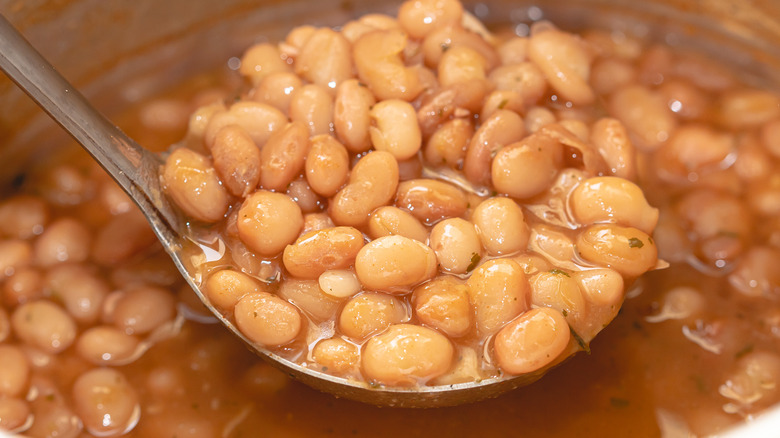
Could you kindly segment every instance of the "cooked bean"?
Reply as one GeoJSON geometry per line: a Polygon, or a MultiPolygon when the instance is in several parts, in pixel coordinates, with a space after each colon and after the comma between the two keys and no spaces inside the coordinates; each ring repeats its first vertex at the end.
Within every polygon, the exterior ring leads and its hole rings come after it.
{"type": "Polygon", "coordinates": [[[482,245],[477,231],[473,223],[460,218],[449,218],[437,223],[431,230],[430,245],[436,254],[439,264],[443,270],[456,274],[464,274],[475,268],[482,255],[482,245]]]}
{"type": "Polygon", "coordinates": [[[637,69],[633,64],[625,60],[612,58],[598,59],[591,67],[590,82],[595,92],[602,95],[607,95],[618,89],[637,81],[637,69]]]}
{"type": "Polygon", "coordinates": [[[437,28],[429,33],[424,39],[421,47],[424,57],[425,64],[432,69],[438,66],[442,56],[450,49],[459,46],[465,46],[475,50],[481,54],[485,59],[487,64],[487,71],[491,70],[497,66],[500,60],[493,46],[477,33],[466,29],[458,23],[437,28]]]}
{"type": "Polygon", "coordinates": [[[286,189],[286,195],[292,199],[299,207],[303,214],[309,214],[319,212],[323,209],[324,199],[315,192],[310,186],[304,177],[298,177],[298,178],[289,183],[286,189]]]}
{"type": "Polygon", "coordinates": [[[475,309],[475,322],[478,333],[483,336],[494,333],[503,326],[528,308],[528,282],[521,266],[510,259],[503,258],[490,260],[479,266],[472,274],[467,281],[470,300],[475,309]]]}
{"type": "Polygon", "coordinates": [[[575,220],[586,225],[602,222],[610,222],[637,228],[648,234],[653,231],[658,221],[658,210],[648,204],[640,187],[628,180],[616,177],[595,177],[583,181],[575,187],[570,196],[571,208],[575,220]]]}
{"type": "Polygon", "coordinates": [[[287,47],[282,48],[282,51],[293,57],[297,56],[300,51],[308,39],[313,35],[317,28],[311,25],[303,25],[292,28],[285,38],[284,45],[280,44],[280,48],[283,46],[287,46],[291,49],[291,53],[287,47]]]}
{"type": "Polygon", "coordinates": [[[398,160],[404,160],[416,155],[422,145],[422,136],[417,121],[417,115],[415,109],[410,103],[397,99],[388,99],[375,104],[370,111],[370,121],[369,132],[372,144],[376,150],[389,152],[398,160]]]}
{"type": "Polygon", "coordinates": [[[611,97],[608,103],[608,107],[611,115],[621,121],[633,136],[632,139],[636,140],[635,145],[645,152],[651,152],[657,149],[670,137],[676,126],[676,122],[672,112],[660,96],[648,88],[638,85],[630,85],[616,91],[611,97]]]}
{"type": "Polygon", "coordinates": [[[31,413],[30,408],[26,402],[20,398],[2,397],[0,400],[0,431],[5,431],[14,434],[18,432],[22,432],[22,428],[25,428],[25,424],[31,419],[31,413]]]}
{"type": "Polygon", "coordinates": [[[16,239],[10,239],[8,240],[0,240],[0,273],[3,277],[12,275],[18,270],[23,269],[30,265],[33,261],[33,249],[31,245],[28,241],[16,239]]]}
{"type": "Polygon", "coordinates": [[[111,290],[107,282],[92,269],[83,265],[66,264],[57,266],[46,273],[45,280],[46,287],[51,297],[61,301],[69,314],[78,322],[84,324],[93,324],[99,319],[105,298],[111,290]]]}
{"type": "Polygon", "coordinates": [[[463,15],[463,8],[459,1],[452,0],[424,0],[420,1],[406,1],[400,7],[398,13],[398,22],[409,34],[413,38],[419,39],[423,38],[434,29],[447,25],[460,23],[463,15]]]}
{"type": "Polygon", "coordinates": [[[260,185],[267,190],[283,190],[301,171],[304,167],[304,161],[310,149],[309,134],[306,124],[300,121],[293,121],[271,135],[265,145],[260,151],[260,185]]]}
{"type": "Polygon", "coordinates": [[[472,213],[472,220],[483,245],[490,255],[502,255],[511,254],[525,249],[528,243],[529,235],[529,228],[525,222],[523,212],[519,205],[511,199],[502,197],[493,197],[479,204],[472,213]]]}
{"type": "Polygon", "coordinates": [[[20,397],[25,395],[24,392],[28,385],[31,371],[29,362],[25,354],[22,349],[16,346],[8,344],[2,344],[0,347],[0,356],[3,360],[0,363],[0,398],[7,397],[20,397]]]}
{"type": "Polygon", "coordinates": [[[218,113],[226,112],[227,108],[223,102],[219,101],[213,103],[207,104],[194,111],[190,116],[187,128],[186,141],[186,147],[200,153],[204,153],[206,150],[205,137],[208,125],[214,115],[218,113]]]}
{"type": "Polygon", "coordinates": [[[76,325],[72,318],[60,307],[49,301],[41,300],[23,304],[16,308],[11,317],[11,324],[14,334],[23,342],[33,347],[38,348],[48,353],[57,353],[66,349],[72,344],[76,337],[76,325]]]}
{"type": "Polygon", "coordinates": [[[780,116],[780,97],[773,93],[765,90],[748,89],[726,92],[721,98],[717,108],[719,117],[723,124],[734,129],[741,129],[759,126],[780,116]]]}
{"type": "Polygon", "coordinates": [[[617,272],[611,269],[603,269],[599,268],[571,273],[572,277],[578,282],[584,295],[588,302],[597,306],[602,307],[610,306],[617,312],[624,296],[624,281],[621,275],[617,272]]]}
{"type": "Polygon", "coordinates": [[[460,83],[465,83],[476,80],[483,81],[486,79],[487,60],[477,51],[467,46],[461,46],[452,47],[443,53],[440,59],[437,69],[439,83],[444,87],[460,83]]]}
{"type": "Polygon", "coordinates": [[[300,208],[293,200],[283,194],[260,190],[245,199],[238,213],[237,224],[239,237],[250,249],[261,255],[269,256],[277,254],[296,239],[303,225],[303,217],[300,208]]]}
{"type": "Polygon", "coordinates": [[[21,195],[18,195],[7,199],[0,203],[0,236],[4,236],[13,237],[21,239],[28,239],[43,232],[44,226],[48,223],[50,214],[49,209],[45,201],[37,197],[21,195]]]}
{"type": "Polygon", "coordinates": [[[424,149],[424,155],[427,162],[434,164],[443,164],[454,168],[458,168],[463,165],[467,147],[474,133],[474,128],[471,122],[465,119],[458,118],[446,122],[436,129],[427,142],[424,149]]]}
{"type": "Polygon", "coordinates": [[[122,435],[133,428],[141,415],[141,409],[138,396],[132,385],[121,372],[110,368],[96,368],[84,373],[73,383],[72,394],[74,407],[88,432],[97,436],[122,435]]]}
{"type": "Polygon", "coordinates": [[[503,371],[513,374],[523,374],[538,370],[554,362],[565,350],[569,343],[570,337],[570,330],[565,318],[557,310],[548,308],[539,308],[528,311],[499,331],[495,338],[494,349],[498,363],[503,371]]]}
{"type": "Polygon", "coordinates": [[[780,284],[780,273],[776,268],[775,261],[780,254],[780,250],[767,246],[759,245],[752,248],[741,257],[734,270],[728,277],[729,284],[737,291],[742,294],[749,297],[776,297],[778,288],[780,284]]]}
{"type": "Polygon", "coordinates": [[[320,321],[329,321],[333,320],[337,312],[339,306],[339,302],[333,299],[320,288],[317,280],[305,280],[289,279],[283,282],[279,289],[278,296],[294,305],[315,320],[320,321]]]}
{"type": "Polygon", "coordinates": [[[324,27],[314,31],[301,48],[295,62],[295,72],[309,82],[325,87],[333,91],[342,82],[353,77],[352,49],[348,40],[340,33],[324,27]]]}
{"type": "Polygon", "coordinates": [[[316,279],[325,271],[335,269],[344,269],[353,264],[358,253],[364,245],[364,238],[360,231],[351,227],[341,226],[312,232],[303,235],[284,249],[283,258],[285,267],[294,277],[309,279],[316,279]]]}
{"type": "Polygon", "coordinates": [[[128,334],[144,334],[152,331],[166,322],[174,318],[176,311],[174,297],[168,290],[154,286],[141,286],[127,290],[124,294],[116,303],[116,307],[113,313],[113,323],[128,334]]]}
{"type": "Polygon", "coordinates": [[[528,108],[537,103],[547,90],[547,82],[542,71],[533,63],[529,62],[523,62],[517,64],[501,66],[490,72],[489,79],[495,86],[497,90],[508,91],[512,91],[518,93],[522,109],[528,108]]]}
{"type": "Polygon", "coordinates": [[[402,56],[408,37],[402,30],[380,30],[366,33],[353,43],[353,57],[359,77],[375,95],[378,100],[393,99],[399,99],[410,101],[417,97],[422,90],[417,72],[412,68],[405,66],[402,56]]]}
{"type": "Polygon", "coordinates": [[[700,240],[719,236],[750,236],[752,220],[743,200],[729,194],[706,190],[694,190],[688,192],[678,203],[677,210],[696,238],[700,240]]]}
{"type": "Polygon", "coordinates": [[[203,287],[205,293],[210,303],[220,309],[226,311],[232,310],[240,298],[248,294],[263,291],[264,289],[258,281],[246,274],[236,270],[230,269],[223,269],[209,275],[203,287]]]}
{"type": "Polygon", "coordinates": [[[451,276],[440,276],[415,288],[413,292],[412,300],[414,304],[415,314],[421,323],[441,331],[452,337],[464,336],[471,330],[473,322],[472,309],[469,299],[468,287],[463,281],[451,276]]]}
{"type": "Polygon", "coordinates": [[[395,297],[381,293],[373,292],[366,292],[351,298],[342,309],[338,321],[338,329],[346,336],[359,340],[365,339],[384,330],[393,324],[401,323],[407,321],[409,317],[407,309],[402,301],[395,297]]]}
{"type": "Polygon", "coordinates": [[[218,131],[211,149],[213,165],[221,181],[232,195],[244,198],[254,190],[260,180],[260,150],[254,143],[249,135],[240,127],[236,125],[228,125],[218,131]]]}
{"type": "Polygon", "coordinates": [[[699,119],[707,113],[711,107],[712,103],[709,96],[702,90],[687,81],[680,79],[670,79],[663,82],[657,90],[663,97],[670,109],[680,118],[688,120],[694,120],[699,119]]]}
{"type": "Polygon", "coordinates": [[[528,56],[541,70],[552,87],[566,99],[577,105],[586,105],[594,102],[595,96],[588,83],[590,72],[591,57],[586,48],[585,44],[576,36],[553,28],[543,29],[536,28],[532,33],[528,45],[528,56]]]}
{"type": "Polygon", "coordinates": [[[322,371],[339,375],[349,374],[355,372],[360,362],[360,356],[358,348],[354,345],[340,338],[323,339],[315,345],[312,350],[312,358],[322,369],[322,371]]]}
{"type": "Polygon", "coordinates": [[[611,174],[615,176],[632,180],[636,178],[636,154],[635,149],[623,124],[616,119],[610,118],[601,118],[592,125],[589,139],[606,163],[611,174]]]}
{"type": "Polygon", "coordinates": [[[580,255],[586,260],[604,266],[609,267],[628,277],[636,277],[653,268],[657,261],[657,248],[652,238],[639,229],[608,224],[590,226],[578,235],[576,244],[580,255]]]}
{"type": "Polygon", "coordinates": [[[287,116],[275,107],[265,103],[246,101],[240,101],[231,105],[227,111],[217,112],[212,115],[209,121],[204,134],[205,144],[209,147],[213,145],[217,132],[226,125],[238,125],[246,131],[258,147],[262,147],[273,132],[284,127],[288,121],[287,116]]]}
{"type": "Polygon", "coordinates": [[[305,234],[310,232],[324,229],[334,227],[335,225],[328,214],[324,212],[320,213],[311,213],[304,215],[304,224],[302,229],[301,234],[305,234]]]}
{"type": "Polygon", "coordinates": [[[162,178],[165,192],[185,214],[197,220],[205,222],[215,222],[223,218],[229,206],[229,195],[221,184],[215,169],[206,157],[186,148],[180,148],[173,151],[168,157],[162,171],[162,178]]]}
{"type": "MultiPolygon", "coordinates": [[[[760,132],[760,139],[765,149],[775,157],[780,157],[780,118],[776,118],[770,121],[769,121],[762,126],[760,132]]],[[[0,207],[0,219],[2,219],[2,207],[0,207]]]]}
{"type": "Polygon", "coordinates": [[[535,133],[518,142],[499,148],[490,166],[490,175],[494,186],[498,192],[514,197],[524,199],[538,195],[550,187],[555,179],[562,164],[563,148],[558,141],[546,135],[535,133]]]}
{"type": "Polygon", "coordinates": [[[41,189],[43,195],[51,204],[62,206],[71,206],[76,205],[92,197],[95,189],[94,182],[90,180],[84,169],[77,168],[75,165],[67,164],[59,164],[44,175],[44,183],[41,189]]]}
{"type": "Polygon", "coordinates": [[[530,253],[525,253],[511,257],[511,259],[519,264],[523,268],[523,272],[528,276],[530,276],[540,272],[552,270],[554,266],[545,258],[539,255],[529,252],[530,253]]]}
{"type": "Polygon", "coordinates": [[[293,121],[303,122],[308,129],[310,135],[329,134],[333,126],[334,114],[334,102],[326,87],[314,84],[306,84],[294,91],[291,97],[289,112],[290,118],[293,121]]]}
{"type": "Polygon", "coordinates": [[[527,52],[529,39],[525,37],[512,36],[500,44],[497,48],[497,52],[503,66],[518,64],[527,61],[527,52]]]}
{"type": "Polygon", "coordinates": [[[136,353],[139,346],[139,339],[134,336],[128,334],[121,330],[111,326],[94,326],[84,331],[79,337],[75,345],[76,350],[81,357],[96,365],[123,365],[133,358],[136,353]]]}
{"type": "Polygon", "coordinates": [[[300,332],[303,323],[299,311],[290,303],[280,298],[265,292],[247,294],[239,300],[234,309],[234,317],[238,328],[247,338],[260,345],[270,347],[284,345],[294,340],[300,332]]]}
{"type": "Polygon", "coordinates": [[[329,204],[329,212],[334,222],[340,225],[358,226],[367,223],[369,215],[373,210],[390,202],[395,195],[398,185],[399,173],[398,162],[389,152],[381,151],[375,151],[366,155],[355,164],[350,175],[348,184],[337,193],[331,200],[329,204]]]}
{"type": "Polygon", "coordinates": [[[498,110],[482,123],[470,141],[464,161],[463,173],[472,182],[479,184],[486,184],[490,181],[491,171],[491,162],[495,153],[505,146],[521,140],[525,133],[523,122],[519,115],[509,110],[498,110]]]}
{"type": "Polygon", "coordinates": [[[461,216],[467,210],[468,202],[466,194],[456,186],[445,182],[431,179],[414,179],[416,180],[405,181],[399,184],[395,202],[396,206],[407,210],[415,217],[426,224],[432,224],[445,218],[461,216]]]}
{"type": "Polygon", "coordinates": [[[286,115],[289,111],[293,92],[303,86],[302,80],[295,74],[290,72],[277,72],[268,75],[250,91],[249,98],[253,100],[271,105],[286,115]]]}
{"type": "Polygon", "coordinates": [[[311,147],[306,158],[305,165],[306,178],[314,191],[322,196],[329,197],[334,195],[347,181],[349,170],[349,156],[346,148],[330,135],[321,135],[311,138],[311,147]]]}
{"type": "Polygon", "coordinates": [[[242,57],[239,71],[241,75],[248,78],[252,83],[256,85],[269,75],[273,73],[284,72],[288,72],[292,70],[291,66],[283,59],[279,50],[275,45],[268,43],[259,43],[249,48],[242,57]]]}
{"type": "Polygon", "coordinates": [[[38,265],[45,267],[52,266],[64,262],[82,262],[88,259],[92,237],[91,233],[84,224],[72,218],[61,218],[49,224],[45,230],[34,243],[33,249],[35,259],[38,265]]]}
{"type": "Polygon", "coordinates": [[[368,88],[356,79],[351,79],[343,82],[337,87],[334,105],[334,129],[337,136],[351,152],[364,152],[371,147],[369,135],[370,115],[370,109],[376,103],[376,99],[368,88]]]}
{"type": "Polygon", "coordinates": [[[405,210],[391,206],[383,206],[372,212],[368,224],[368,235],[373,239],[390,235],[399,235],[425,243],[428,241],[428,230],[414,216],[405,210]]]}
{"type": "Polygon", "coordinates": [[[538,273],[529,279],[531,303],[534,307],[549,307],[562,313],[572,328],[582,336],[585,328],[589,325],[591,315],[587,314],[586,302],[578,283],[568,272],[559,269],[538,273]]]}
{"type": "Polygon", "coordinates": [[[528,246],[535,251],[560,264],[565,264],[575,258],[574,253],[575,248],[572,239],[558,228],[544,224],[539,223],[534,225],[531,230],[528,246]]]}
{"type": "Polygon", "coordinates": [[[391,235],[378,238],[368,243],[359,251],[355,260],[355,267],[357,275],[361,282],[367,289],[392,291],[412,286],[431,278],[437,273],[437,260],[434,251],[424,244],[412,239],[397,235],[391,235]]]}
{"type": "Polygon", "coordinates": [[[92,244],[92,259],[102,266],[114,267],[124,262],[128,262],[134,257],[145,251],[157,243],[157,238],[151,229],[146,219],[139,209],[134,208],[126,212],[113,216],[103,226],[99,228],[92,244]]]}
{"type": "Polygon", "coordinates": [[[369,13],[346,23],[342,28],[342,33],[350,42],[354,42],[364,34],[377,30],[382,30],[399,29],[400,25],[395,17],[378,13],[369,13]]]}
{"type": "Polygon", "coordinates": [[[329,270],[324,272],[319,276],[318,281],[319,286],[322,291],[329,296],[337,299],[350,297],[355,295],[361,291],[362,287],[355,273],[349,270],[329,270]]]}
{"type": "Polygon", "coordinates": [[[530,133],[534,133],[538,131],[543,127],[550,124],[555,123],[557,119],[555,114],[547,108],[539,106],[535,106],[527,110],[526,114],[525,123],[524,123],[526,131],[530,133]]]}
{"type": "Polygon", "coordinates": [[[366,345],[362,355],[362,369],[368,379],[386,385],[408,386],[424,382],[442,375],[448,371],[452,365],[454,357],[454,348],[446,337],[431,329],[408,324],[399,324],[390,327],[386,332],[370,339],[366,345]]]}

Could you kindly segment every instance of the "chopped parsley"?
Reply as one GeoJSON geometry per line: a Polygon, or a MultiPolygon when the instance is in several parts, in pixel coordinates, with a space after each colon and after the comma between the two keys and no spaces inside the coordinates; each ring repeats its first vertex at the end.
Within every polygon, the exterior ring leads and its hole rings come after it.
{"type": "Polygon", "coordinates": [[[508,99],[503,99],[500,103],[499,102],[498,109],[503,109],[508,103],[508,99]]]}
{"type": "Polygon", "coordinates": [[[467,272],[469,272],[476,268],[481,259],[481,256],[477,253],[472,253],[471,260],[470,258],[470,263],[467,268],[467,272]]]}
{"type": "Polygon", "coordinates": [[[566,272],[560,269],[559,269],[555,268],[557,269],[552,269],[548,272],[555,275],[563,275],[567,277],[570,277],[570,275],[566,272]]]}
{"type": "Polygon", "coordinates": [[[622,398],[615,397],[611,397],[610,400],[610,404],[614,407],[619,408],[623,408],[628,407],[630,403],[629,400],[622,398]]]}
{"type": "Polygon", "coordinates": [[[738,359],[750,353],[754,350],[754,346],[753,344],[749,344],[744,347],[735,353],[735,358],[738,359]]]}
{"type": "Polygon", "coordinates": [[[572,336],[578,344],[582,350],[586,352],[586,354],[590,355],[591,351],[589,346],[577,332],[570,326],[570,331],[572,336]]]}
{"type": "Polygon", "coordinates": [[[644,244],[639,238],[633,237],[628,239],[630,249],[631,248],[641,248],[645,245],[644,244]]]}

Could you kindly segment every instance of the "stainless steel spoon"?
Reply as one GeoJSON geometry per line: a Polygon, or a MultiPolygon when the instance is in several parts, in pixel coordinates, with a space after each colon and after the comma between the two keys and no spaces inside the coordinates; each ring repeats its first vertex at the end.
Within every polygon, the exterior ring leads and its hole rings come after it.
{"type": "Polygon", "coordinates": [[[99,112],[65,79],[37,51],[4,17],[0,14],[0,68],[46,112],[81,144],[130,196],[143,212],[160,241],[185,279],[215,316],[253,350],[292,377],[310,386],[337,396],[378,405],[409,407],[430,407],[463,404],[494,396],[538,380],[548,369],[510,379],[488,379],[477,382],[440,386],[428,386],[416,388],[400,388],[375,386],[329,375],[303,367],[251,342],[228,320],[209,304],[192,275],[181,252],[183,239],[181,220],[177,212],[170,206],[161,190],[158,173],[161,162],[160,157],[142,148],[99,112]]]}

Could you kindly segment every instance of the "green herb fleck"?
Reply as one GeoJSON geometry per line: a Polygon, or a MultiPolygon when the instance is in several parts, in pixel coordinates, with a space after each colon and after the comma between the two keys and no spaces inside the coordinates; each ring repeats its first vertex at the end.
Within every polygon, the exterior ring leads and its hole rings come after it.
{"type": "Polygon", "coordinates": [[[570,331],[572,336],[578,344],[582,350],[586,352],[586,354],[590,355],[591,351],[589,346],[577,332],[570,326],[570,331]]]}
{"type": "Polygon", "coordinates": [[[253,313],[254,318],[257,318],[258,316],[258,314],[255,310],[253,313]]]}
{"type": "Polygon", "coordinates": [[[610,403],[613,407],[620,408],[624,408],[629,406],[629,400],[622,398],[615,397],[611,397],[610,399],[610,403]]]}
{"type": "Polygon", "coordinates": [[[567,277],[570,277],[570,275],[566,272],[560,269],[552,269],[548,272],[557,275],[563,275],[567,277]]]}
{"type": "Polygon", "coordinates": [[[442,45],[441,43],[441,48],[442,52],[445,52],[450,49],[451,46],[449,44],[443,43],[442,45]]]}
{"type": "Polygon", "coordinates": [[[695,375],[691,376],[691,378],[694,382],[698,391],[704,394],[709,393],[709,389],[708,386],[701,375],[695,375]]]}
{"type": "Polygon", "coordinates": [[[735,358],[739,359],[740,358],[750,353],[754,350],[754,345],[752,344],[748,344],[737,352],[735,354],[735,358]]]}
{"type": "Polygon", "coordinates": [[[503,109],[508,103],[508,99],[503,99],[500,103],[499,102],[498,109],[503,109]]]}
{"type": "Polygon", "coordinates": [[[563,309],[562,312],[563,316],[566,317],[568,316],[568,311],[565,309],[563,309]]]}
{"type": "Polygon", "coordinates": [[[641,248],[645,245],[644,244],[639,238],[633,237],[629,239],[629,247],[632,248],[641,248]]]}
{"type": "Polygon", "coordinates": [[[476,268],[481,259],[481,256],[477,253],[472,253],[471,260],[470,258],[470,263],[467,268],[467,272],[469,272],[476,268]]]}

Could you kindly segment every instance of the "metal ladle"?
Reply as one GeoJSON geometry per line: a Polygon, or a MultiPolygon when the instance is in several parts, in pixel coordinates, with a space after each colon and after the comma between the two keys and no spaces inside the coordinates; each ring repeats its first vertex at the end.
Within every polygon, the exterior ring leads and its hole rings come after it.
{"type": "Polygon", "coordinates": [[[514,378],[493,378],[475,382],[438,386],[426,386],[409,388],[385,387],[332,376],[299,365],[251,342],[205,298],[196,281],[188,270],[181,249],[184,240],[182,222],[176,210],[171,207],[161,189],[158,173],[162,161],[159,156],[142,148],[93,107],[4,17],[0,14],[0,68],[65,130],[72,135],[117,182],[139,207],[148,220],[154,232],[182,275],[204,303],[220,321],[253,350],[292,377],[314,388],[342,397],[377,405],[409,407],[432,407],[462,404],[496,396],[512,389],[529,384],[542,376],[548,368],[514,378]]]}

